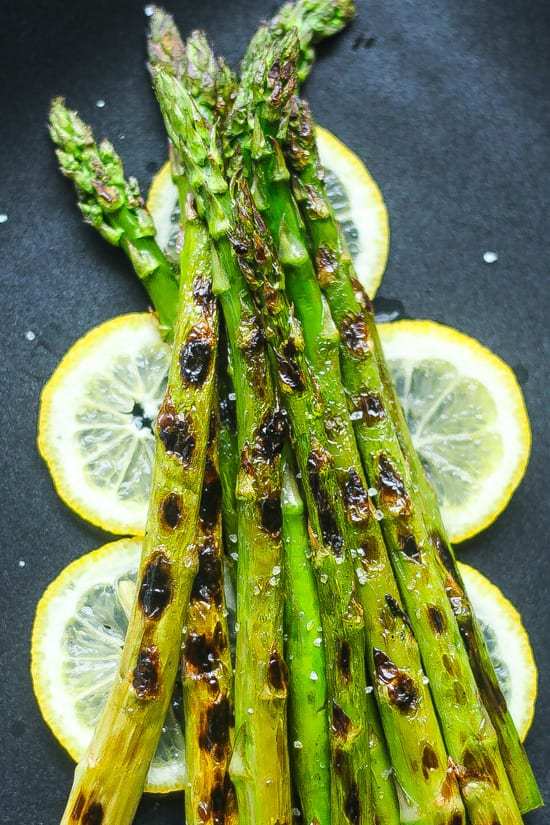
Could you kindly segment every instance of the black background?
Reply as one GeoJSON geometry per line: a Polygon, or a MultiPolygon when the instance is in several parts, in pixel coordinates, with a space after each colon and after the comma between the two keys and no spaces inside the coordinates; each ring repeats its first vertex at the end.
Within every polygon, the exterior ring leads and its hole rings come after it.
{"type": "MultiPolygon", "coordinates": [[[[440,320],[477,337],[514,367],[524,390],[533,426],[533,452],[526,477],[505,513],[487,532],[460,548],[460,556],[486,573],[518,606],[531,637],[542,677],[536,718],[527,746],[543,791],[550,800],[549,598],[548,593],[549,549],[546,405],[550,247],[548,203],[550,188],[550,5],[544,0],[372,0],[367,6],[360,0],[358,17],[348,31],[323,48],[307,90],[317,121],[329,128],[364,158],[381,186],[391,216],[392,248],[380,296],[403,301],[408,316],[440,320]],[[488,266],[482,259],[484,250],[496,250],[499,262],[488,266]]],[[[0,822],[50,825],[60,818],[72,776],[73,765],[51,736],[36,708],[29,677],[29,640],[35,605],[46,585],[72,559],[109,539],[71,514],[58,499],[34,446],[39,391],[66,349],[89,328],[117,314],[146,307],[145,298],[122,256],[81,223],[70,187],[58,174],[45,126],[49,99],[63,93],[100,134],[109,134],[145,188],[165,157],[164,135],[145,71],[143,3],[127,0],[21,1],[1,4],[0,211],[10,217],[0,228],[1,338],[2,559],[0,672],[3,734],[0,822]],[[29,328],[37,334],[33,343],[24,338],[29,328]],[[102,110],[94,105],[99,97],[107,102],[102,110]]],[[[167,3],[184,32],[195,27],[206,27],[219,51],[235,66],[261,17],[271,15],[278,4],[267,0],[185,0],[167,3]]],[[[181,797],[143,802],[136,823],[181,823],[181,797]]],[[[548,822],[547,812],[527,816],[530,825],[548,822]]]]}

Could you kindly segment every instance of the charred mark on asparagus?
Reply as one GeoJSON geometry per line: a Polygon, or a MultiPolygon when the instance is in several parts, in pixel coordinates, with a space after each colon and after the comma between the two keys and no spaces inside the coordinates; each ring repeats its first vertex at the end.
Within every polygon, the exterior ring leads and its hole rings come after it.
{"type": "Polygon", "coordinates": [[[351,728],[351,719],[339,705],[334,702],[332,708],[332,716],[331,727],[334,734],[343,739],[347,737],[351,728]]]}
{"type": "Polygon", "coordinates": [[[352,522],[360,523],[366,521],[370,515],[368,495],[355,468],[349,468],[343,486],[343,498],[349,516],[352,522]]]}
{"type": "Polygon", "coordinates": [[[370,566],[378,564],[380,559],[380,548],[377,541],[374,537],[366,537],[358,551],[358,555],[362,566],[367,574],[370,566]]]}
{"type": "Polygon", "coordinates": [[[197,674],[206,674],[216,668],[219,657],[219,651],[216,644],[204,634],[198,634],[193,632],[189,632],[186,639],[184,647],[184,658],[186,665],[192,667],[197,674]]]}
{"type": "Polygon", "coordinates": [[[286,411],[277,408],[273,413],[268,414],[257,430],[257,434],[254,448],[254,452],[259,459],[271,462],[281,453],[286,438],[288,434],[288,422],[286,411]]]}
{"type": "MultiPolygon", "coordinates": [[[[187,636],[184,648],[184,660],[187,667],[191,667],[196,674],[203,675],[211,673],[217,668],[221,655],[227,647],[227,640],[220,622],[217,622],[211,637],[191,631],[187,636]]],[[[219,684],[215,676],[211,676],[207,682],[216,694],[219,690],[219,684]]]]}
{"type": "Polygon", "coordinates": [[[410,500],[405,488],[404,482],[388,457],[382,453],[378,458],[378,477],[381,501],[390,509],[394,512],[398,512],[401,515],[409,515],[410,511],[410,500]]]}
{"type": "Polygon", "coordinates": [[[437,635],[441,635],[444,631],[446,627],[446,622],[445,617],[440,609],[434,605],[428,605],[427,609],[429,621],[433,630],[437,635]]]}
{"type": "Polygon", "coordinates": [[[167,452],[173,455],[184,464],[189,464],[195,448],[195,439],[191,418],[184,413],[178,414],[174,405],[170,398],[166,398],[159,411],[157,421],[158,435],[167,452]]]}
{"type": "Polygon", "coordinates": [[[455,569],[451,552],[446,542],[439,534],[434,532],[430,537],[433,545],[446,571],[454,578],[455,569]]]}
{"type": "Polygon", "coordinates": [[[98,802],[92,802],[83,814],[81,820],[82,825],[99,825],[103,822],[104,816],[103,806],[98,802]]]}
{"type": "Polygon", "coordinates": [[[288,669],[284,660],[277,650],[272,650],[268,662],[268,680],[273,689],[278,692],[283,692],[287,690],[288,676],[288,669]]]}
{"type": "Polygon", "coordinates": [[[342,340],[346,347],[353,355],[363,357],[369,353],[369,334],[367,325],[362,314],[348,315],[342,322],[341,327],[342,340]]]}
{"type": "Polygon", "coordinates": [[[177,528],[181,520],[182,512],[182,497],[177,493],[171,492],[162,500],[160,508],[161,511],[160,516],[161,523],[166,529],[173,530],[177,528]]]}
{"type": "Polygon", "coordinates": [[[181,348],[179,358],[181,375],[184,382],[188,385],[201,386],[207,378],[212,358],[212,337],[211,330],[202,322],[194,327],[190,332],[186,342],[181,348]]]}
{"type": "Polygon", "coordinates": [[[203,529],[210,530],[215,526],[220,512],[222,491],[221,484],[216,468],[212,461],[208,460],[206,461],[204,480],[199,511],[199,518],[203,529]]]}
{"type": "Polygon", "coordinates": [[[338,654],[338,668],[343,678],[346,682],[350,680],[351,676],[351,651],[349,642],[347,640],[343,640],[340,644],[338,654]]]}
{"type": "Polygon", "coordinates": [[[318,250],[315,257],[315,267],[317,278],[322,289],[325,288],[331,284],[334,279],[338,263],[336,255],[332,250],[322,244],[318,250]]]}
{"type": "Polygon", "coordinates": [[[219,762],[223,760],[229,747],[230,735],[230,728],[234,723],[231,706],[227,696],[223,696],[222,698],[215,702],[207,709],[206,716],[199,737],[199,744],[202,749],[207,751],[212,754],[214,759],[219,762]]]}
{"type": "Polygon", "coordinates": [[[240,348],[242,352],[249,356],[255,356],[262,353],[265,342],[265,338],[264,333],[255,316],[250,318],[242,320],[239,332],[240,340],[240,348]]]}
{"type": "Polygon", "coordinates": [[[358,788],[357,784],[354,780],[348,790],[344,805],[344,811],[347,818],[353,825],[357,825],[360,820],[361,812],[358,788]]]}
{"type": "Polygon", "coordinates": [[[465,780],[475,780],[490,783],[498,790],[500,786],[499,780],[493,763],[487,754],[479,754],[477,757],[470,749],[466,749],[463,754],[462,765],[457,767],[457,771],[460,777],[465,780]]]}
{"type": "Polygon", "coordinates": [[[376,675],[380,683],[387,687],[389,700],[393,704],[402,712],[408,712],[414,710],[417,706],[419,697],[417,688],[412,678],[402,670],[381,650],[374,648],[373,652],[376,675]]]}
{"type": "Polygon", "coordinates": [[[192,290],[195,301],[198,305],[202,307],[210,314],[213,310],[215,299],[212,290],[212,286],[211,279],[203,276],[198,275],[193,282],[192,290]]]}
{"type": "MultiPolygon", "coordinates": [[[[236,806],[235,794],[233,786],[227,772],[224,777],[220,777],[211,790],[210,801],[210,808],[212,816],[212,825],[223,825],[230,820],[236,806]]],[[[199,810],[199,815],[203,821],[208,821],[208,811],[204,817],[199,810]]]]}
{"type": "Polygon", "coordinates": [[[71,814],[71,818],[76,821],[78,821],[80,817],[84,807],[86,799],[82,791],[80,791],[73,807],[71,814]]]}
{"type": "Polygon", "coordinates": [[[336,747],[334,751],[333,760],[333,765],[336,773],[342,774],[345,765],[346,759],[346,754],[340,747],[336,747]]]}
{"type": "Polygon", "coordinates": [[[439,761],[435,752],[431,745],[427,744],[423,747],[422,760],[422,769],[423,775],[426,781],[428,780],[430,771],[435,770],[439,767],[439,761]]]}
{"type": "Polygon", "coordinates": [[[360,395],[356,405],[357,411],[362,413],[364,422],[368,426],[375,426],[386,417],[385,409],[382,400],[377,394],[365,392],[360,395]]]}
{"type": "Polygon", "coordinates": [[[153,555],[144,571],[138,597],[139,604],[145,616],[150,619],[159,619],[172,597],[172,587],[171,564],[170,560],[162,550],[158,550],[153,555]]]}
{"type": "Polygon", "coordinates": [[[274,350],[274,354],[277,362],[279,378],[283,387],[295,392],[302,392],[305,387],[305,380],[301,369],[296,359],[298,352],[295,342],[290,338],[284,345],[281,351],[274,350]]]}
{"type": "Polygon", "coordinates": [[[261,527],[271,535],[275,537],[279,536],[282,528],[282,513],[280,496],[263,498],[259,503],[261,516],[261,527]]]}
{"type": "Polygon", "coordinates": [[[270,98],[271,105],[276,108],[280,106],[288,100],[294,93],[296,86],[296,79],[294,62],[289,60],[282,63],[277,59],[272,65],[268,73],[268,85],[272,90],[270,98]]]}
{"type": "Polygon", "coordinates": [[[421,563],[421,552],[413,535],[405,533],[401,533],[399,536],[399,545],[402,552],[410,559],[418,563],[421,563]]]}
{"type": "Polygon", "coordinates": [[[320,449],[313,450],[308,457],[307,464],[310,487],[317,506],[320,526],[323,540],[333,551],[336,556],[340,556],[343,551],[343,539],[338,529],[335,515],[332,511],[327,493],[322,484],[321,477],[321,471],[327,464],[329,460],[327,453],[320,449]]]}
{"type": "Polygon", "coordinates": [[[211,603],[220,608],[222,601],[222,562],[214,540],[208,536],[199,549],[198,554],[199,567],[193,583],[191,594],[191,601],[201,601],[207,604],[211,603]]]}
{"type": "Polygon", "coordinates": [[[401,620],[408,628],[412,630],[409,618],[397,601],[391,594],[385,594],[385,601],[393,617],[401,620]]]}
{"type": "Polygon", "coordinates": [[[132,684],[136,694],[139,699],[154,699],[158,694],[160,686],[159,681],[159,657],[157,648],[154,646],[146,646],[139,651],[136,666],[133,673],[133,679],[132,684]]]}

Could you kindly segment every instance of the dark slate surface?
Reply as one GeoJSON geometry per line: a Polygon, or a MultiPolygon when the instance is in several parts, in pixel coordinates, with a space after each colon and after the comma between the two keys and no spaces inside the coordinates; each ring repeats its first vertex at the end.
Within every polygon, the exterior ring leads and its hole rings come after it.
{"type": "MultiPolygon", "coordinates": [[[[490,576],[519,607],[532,638],[542,678],[536,720],[527,745],[543,790],[550,799],[548,595],[548,432],[545,428],[548,337],[550,235],[548,228],[550,41],[550,7],[545,0],[425,0],[389,0],[361,3],[359,16],[351,29],[324,49],[307,91],[317,118],[365,158],[382,188],[391,214],[393,251],[380,295],[403,301],[407,315],[443,321],[477,337],[515,367],[525,393],[533,425],[534,445],[527,476],[506,512],[488,532],[460,549],[460,556],[490,576]],[[497,250],[498,264],[483,264],[484,250],[497,250]]],[[[2,297],[1,417],[3,526],[0,665],[4,776],[0,823],[48,825],[60,819],[73,768],[40,719],[29,680],[29,641],[35,604],[47,584],[70,560],[108,539],[70,513],[58,500],[34,445],[39,391],[65,350],[90,327],[118,313],[146,307],[144,297],[122,257],[81,224],[70,189],[57,173],[45,126],[49,98],[62,92],[99,133],[109,134],[123,152],[128,168],[145,186],[166,155],[162,129],[144,69],[144,11],[138,2],[16,0],[2,3],[2,85],[0,208],[10,219],[0,226],[2,297]],[[24,338],[29,328],[37,333],[32,344],[24,338]],[[107,101],[104,110],[94,107],[100,97],[107,101]]],[[[207,27],[217,48],[235,65],[260,17],[274,12],[272,0],[203,0],[199,3],[168,2],[182,28],[207,27]]],[[[145,801],[135,822],[180,823],[181,798],[145,801]]],[[[548,823],[548,814],[541,811],[527,818],[530,825],[548,823]]]]}

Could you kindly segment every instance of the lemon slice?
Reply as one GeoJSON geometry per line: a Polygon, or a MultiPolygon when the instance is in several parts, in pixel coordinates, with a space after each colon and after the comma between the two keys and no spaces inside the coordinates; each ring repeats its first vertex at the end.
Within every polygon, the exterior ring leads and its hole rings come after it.
{"type": "MultiPolygon", "coordinates": [[[[38,604],[32,633],[31,670],[34,691],[43,717],[57,739],[75,761],[79,761],[91,739],[95,725],[106,699],[117,668],[126,631],[141,551],[141,540],[123,538],[87,554],[68,565],[48,587],[38,604]]],[[[153,793],[166,793],[184,788],[184,745],[181,724],[176,717],[180,703],[174,701],[166,721],[156,754],[150,767],[146,790],[153,793]]]]}
{"type": "Polygon", "coordinates": [[[519,613],[514,606],[493,583],[475,569],[459,562],[466,589],[486,640],[501,688],[505,696],[510,712],[522,741],[526,738],[533,719],[537,693],[538,677],[537,668],[527,632],[524,627],[519,613]]]}
{"type": "Polygon", "coordinates": [[[152,428],[165,388],[170,355],[169,347],[161,341],[155,319],[147,313],[136,313],[117,317],[95,328],[74,344],[62,360],[42,392],[39,416],[38,447],[49,467],[56,489],[63,500],[82,517],[112,533],[143,534],[150,487],[154,441],[152,428]]]}
{"type": "Polygon", "coordinates": [[[522,393],[512,370],[498,357],[474,339],[453,329],[434,322],[412,320],[379,325],[381,340],[410,429],[413,441],[437,494],[443,519],[452,541],[459,542],[471,537],[490,525],[504,509],[524,475],[530,453],[531,437],[529,421],[522,393]]]}
{"type": "MultiPolygon", "coordinates": [[[[388,213],[379,188],[364,164],[347,146],[326,129],[317,126],[316,132],[320,158],[325,169],[328,194],[349,246],[360,281],[372,299],[380,284],[386,266],[389,250],[389,226],[388,213]]],[[[179,238],[179,213],[177,191],[171,179],[169,163],[166,163],[154,178],[148,195],[147,206],[154,220],[157,231],[157,241],[171,260],[177,263],[179,238]]]]}
{"type": "MultiPolygon", "coordinates": [[[[38,604],[32,633],[31,666],[33,688],[43,717],[57,739],[75,761],[79,760],[87,747],[115,674],[127,626],[141,551],[141,538],[124,538],[85,555],[67,566],[48,587],[38,604]]],[[[499,680],[521,738],[525,738],[533,718],[537,689],[537,671],[528,636],[518,613],[497,587],[471,567],[461,564],[460,568],[475,611],[480,621],[499,680]]],[[[179,717],[179,702],[174,700],[149,772],[146,792],[165,793],[182,789],[185,782],[184,744],[179,717]]]]}

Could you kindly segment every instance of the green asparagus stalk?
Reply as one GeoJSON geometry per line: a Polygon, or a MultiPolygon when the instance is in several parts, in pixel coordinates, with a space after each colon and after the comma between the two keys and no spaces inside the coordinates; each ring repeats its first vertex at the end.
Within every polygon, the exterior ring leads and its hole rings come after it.
{"type": "Polygon", "coordinates": [[[186,766],[188,782],[185,792],[185,822],[189,825],[214,825],[221,821],[229,825],[237,822],[235,792],[229,777],[229,765],[233,744],[233,713],[232,668],[224,593],[224,572],[221,513],[221,491],[218,462],[218,425],[216,412],[212,411],[210,441],[208,447],[203,487],[199,512],[199,522],[195,540],[199,562],[198,571],[192,587],[190,603],[186,621],[182,673],[186,766]]]}
{"type": "Polygon", "coordinates": [[[289,737],[295,746],[291,751],[291,764],[303,821],[327,825],[331,822],[330,811],[330,759],[327,708],[327,689],[324,651],[320,613],[315,582],[309,559],[310,555],[305,508],[293,471],[291,456],[286,454],[283,476],[282,505],[284,558],[286,655],[289,669],[289,737]]]}
{"type": "MultiPolygon", "coordinates": [[[[62,821],[63,825],[88,825],[92,822],[129,825],[134,816],[168,708],[179,664],[182,628],[197,567],[197,553],[193,541],[197,527],[216,362],[217,310],[214,300],[204,300],[196,288],[197,280],[208,283],[213,275],[208,239],[200,223],[191,216],[182,253],[181,309],[174,331],[174,346],[166,394],[158,416],[152,490],[136,597],[117,676],[88,750],[75,770],[75,779],[62,821]]],[[[93,191],[92,182],[86,183],[86,175],[93,172],[86,162],[76,170],[81,154],[81,124],[57,103],[52,110],[52,131],[62,152],[63,166],[71,164],[83,191],[93,191]]]]}
{"type": "MultiPolygon", "coordinates": [[[[318,578],[323,632],[327,661],[339,662],[343,666],[328,668],[331,728],[331,756],[338,759],[338,770],[333,773],[331,786],[332,820],[335,825],[352,821],[359,823],[369,822],[369,763],[367,722],[364,713],[366,688],[362,654],[364,643],[360,611],[354,597],[353,572],[344,552],[340,530],[345,520],[335,481],[323,442],[325,437],[321,419],[322,415],[309,374],[303,372],[303,358],[296,348],[300,346],[298,331],[287,314],[285,318],[287,337],[271,349],[272,361],[278,362],[277,371],[279,387],[292,420],[294,439],[305,488],[311,527],[313,557],[318,578]]],[[[249,242],[239,217],[234,210],[217,147],[215,130],[205,121],[182,85],[163,71],[155,76],[155,86],[169,134],[184,160],[188,176],[202,205],[229,281],[242,300],[250,300],[243,276],[250,276],[250,266],[237,251],[249,242]]],[[[257,257],[278,268],[277,263],[263,246],[263,239],[255,235],[254,242],[259,244],[257,257]]],[[[237,400],[243,395],[236,380],[237,400]]],[[[243,325],[243,334],[247,336],[247,325],[243,325]]]]}
{"type": "Polygon", "coordinates": [[[86,222],[92,226],[111,244],[122,248],[130,260],[135,272],[141,280],[158,314],[162,334],[169,339],[176,318],[178,297],[177,277],[155,240],[155,229],[152,219],[144,206],[136,178],[125,178],[122,163],[110,142],[103,140],[99,145],[95,143],[91,129],[72,111],[66,108],[63,98],[57,98],[52,101],[50,116],[50,134],[57,147],[56,153],[62,173],[73,180],[77,192],[78,204],[86,222]]]}
{"type": "Polygon", "coordinates": [[[433,538],[447,594],[458,624],[482,700],[489,713],[498,738],[500,751],[521,813],[525,813],[543,806],[543,801],[537,782],[503,694],[488,649],[486,641],[467,594],[454,552],[443,523],[435,492],[427,477],[415,448],[401,407],[385,361],[370,302],[365,302],[365,315],[369,333],[379,365],[381,378],[385,392],[384,400],[392,415],[403,454],[411,473],[414,492],[418,491],[419,503],[427,528],[433,538]]]}
{"type": "Polygon", "coordinates": [[[299,50],[291,35],[272,43],[265,56],[257,57],[251,83],[244,83],[236,107],[245,99],[251,102],[246,112],[234,112],[241,122],[254,123],[254,133],[248,136],[241,126],[239,137],[257,200],[280,252],[284,268],[286,287],[302,325],[306,355],[313,368],[325,408],[328,443],[347,511],[349,546],[357,551],[358,590],[363,610],[368,642],[367,659],[399,793],[402,820],[411,823],[446,823],[463,812],[458,787],[447,774],[447,755],[422,667],[419,650],[404,611],[380,528],[367,492],[368,488],[349,413],[339,367],[339,338],[322,295],[308,251],[305,230],[288,181],[289,176],[277,142],[296,80],[293,62],[299,50]]]}
{"type": "Polygon", "coordinates": [[[378,490],[377,502],[385,539],[407,611],[420,648],[449,753],[456,767],[456,773],[471,823],[483,825],[496,821],[521,822],[521,817],[500,754],[496,735],[480,695],[460,633],[440,575],[434,538],[427,529],[408,465],[404,459],[393,419],[384,405],[385,390],[372,343],[372,325],[368,328],[364,309],[357,296],[357,283],[325,190],[309,112],[304,104],[296,104],[287,152],[295,173],[295,190],[303,206],[303,212],[310,234],[319,279],[341,337],[340,351],[344,382],[350,397],[361,456],[371,484],[378,490]]]}
{"type": "MultiPolygon", "coordinates": [[[[193,33],[184,44],[173,17],[161,8],[155,8],[151,17],[147,43],[149,67],[152,71],[161,66],[179,78],[185,77],[193,98],[201,110],[213,116],[221,116],[232,99],[235,80],[222,60],[216,60],[203,33],[198,31],[193,33]]],[[[220,481],[222,489],[222,512],[224,545],[228,555],[237,550],[237,514],[235,491],[238,467],[238,457],[235,428],[233,387],[228,371],[230,367],[229,347],[222,322],[220,333],[220,342],[218,389],[220,412],[219,435],[218,439],[220,458],[219,463],[220,481]]],[[[189,188],[174,149],[170,146],[170,154],[173,177],[184,202],[189,188]]]]}
{"type": "MultiPolygon", "coordinates": [[[[281,479],[282,416],[277,408],[274,387],[270,378],[252,304],[247,297],[246,288],[228,240],[213,230],[222,219],[219,214],[210,216],[209,227],[215,239],[214,253],[220,275],[220,284],[217,290],[224,316],[236,394],[237,436],[240,459],[236,493],[238,521],[237,606],[237,639],[235,685],[235,747],[231,763],[231,773],[236,789],[240,823],[290,822],[291,817],[290,782],[288,760],[286,718],[287,672],[283,657],[283,607],[281,577],[282,552],[280,495],[281,479]]],[[[171,127],[170,101],[160,90],[157,83],[157,90],[171,139],[176,147],[189,182],[194,183],[193,169],[188,165],[188,154],[197,147],[186,143],[186,135],[171,127]]],[[[177,85],[199,116],[199,110],[184,86],[164,72],[159,76],[177,85]]],[[[227,189],[222,176],[214,174],[210,181],[216,189],[227,189]]],[[[215,157],[216,148],[213,142],[208,151],[215,157]]]]}

